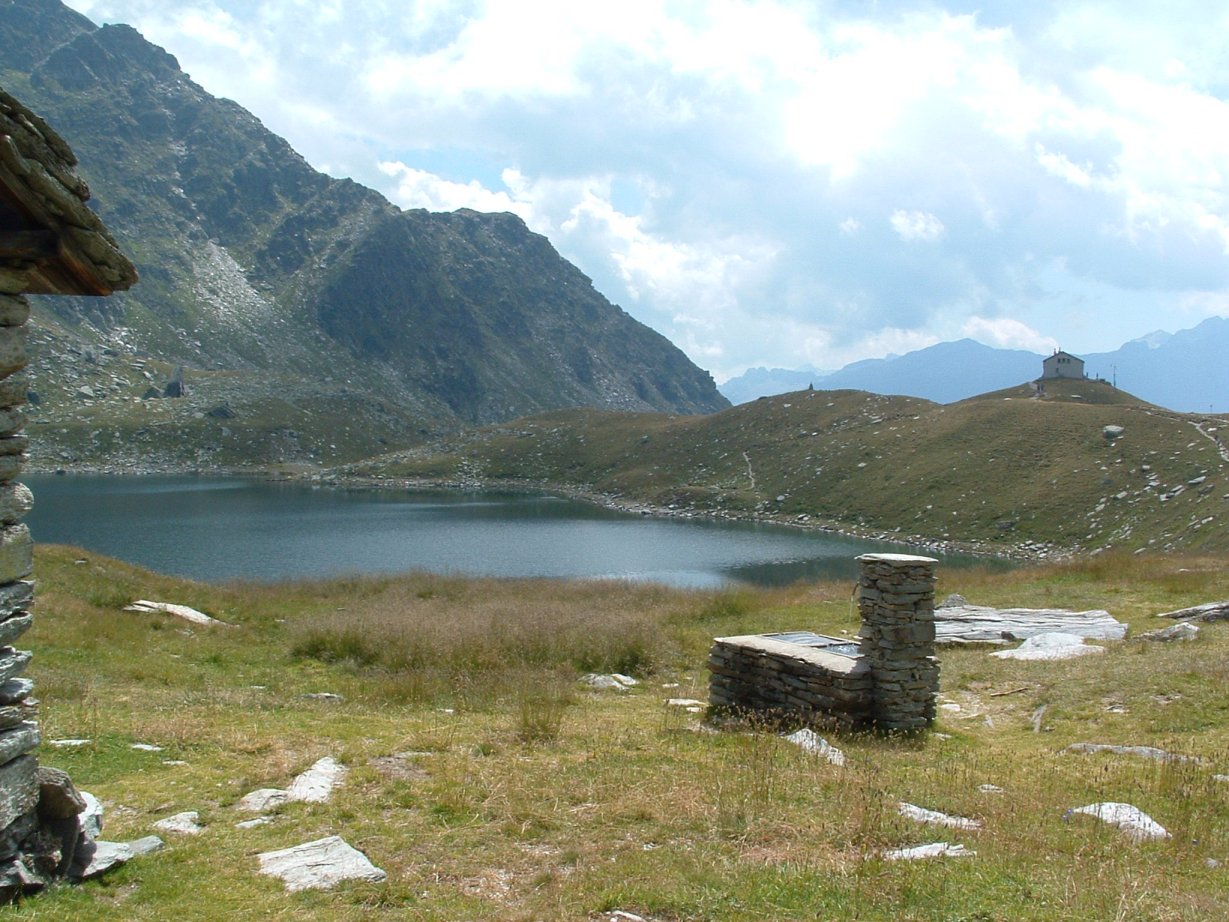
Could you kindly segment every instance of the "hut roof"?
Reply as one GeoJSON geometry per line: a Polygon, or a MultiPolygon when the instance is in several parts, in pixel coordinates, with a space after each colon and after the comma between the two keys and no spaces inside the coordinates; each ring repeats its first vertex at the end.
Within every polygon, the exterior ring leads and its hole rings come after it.
{"type": "Polygon", "coordinates": [[[136,268],[120,251],[97,215],[86,204],[90,194],[87,185],[75,174],[76,158],[67,144],[41,118],[0,88],[0,264],[25,273],[24,292],[36,294],[103,295],[131,287],[137,280],[136,268]]]}

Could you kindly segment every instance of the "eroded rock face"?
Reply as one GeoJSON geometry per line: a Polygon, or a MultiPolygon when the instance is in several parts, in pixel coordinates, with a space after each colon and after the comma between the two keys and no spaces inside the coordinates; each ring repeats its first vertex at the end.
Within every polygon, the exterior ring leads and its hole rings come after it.
{"type": "MultiPolygon", "coordinates": [[[[260,402],[269,397],[326,401],[345,417],[368,454],[381,449],[379,439],[409,441],[424,426],[434,431],[572,406],[693,413],[728,407],[710,377],[670,342],[608,301],[584,274],[514,215],[398,209],[373,190],[319,173],[247,111],[209,95],[181,72],[175,59],[126,26],[95,26],[83,17],[48,17],[37,0],[0,3],[0,46],[7,50],[4,65],[29,78],[27,102],[71,137],[110,227],[126,250],[141,253],[142,284],[120,298],[39,303],[37,315],[55,317],[56,335],[37,330],[32,371],[48,416],[79,422],[84,401],[96,411],[154,389],[189,435],[182,446],[146,438],[126,414],[112,414],[125,436],[90,452],[112,458],[147,457],[154,447],[188,461],[217,435],[219,406],[254,461],[304,458],[338,440],[308,421],[297,444],[261,435],[260,402]],[[188,368],[188,380],[146,379],[128,366],[137,349],[188,368]],[[101,336],[127,353],[98,356],[98,365],[67,360],[69,347],[82,350],[101,336]],[[71,389],[41,386],[54,375],[71,389]],[[145,101],[139,114],[130,110],[133,96],[145,101]],[[212,378],[197,371],[226,371],[212,378]]],[[[42,436],[53,444],[55,426],[42,436]]]]}

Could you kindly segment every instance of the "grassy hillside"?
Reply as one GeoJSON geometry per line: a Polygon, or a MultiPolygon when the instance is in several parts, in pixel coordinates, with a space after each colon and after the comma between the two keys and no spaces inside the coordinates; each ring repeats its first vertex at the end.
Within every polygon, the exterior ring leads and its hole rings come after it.
{"type": "MultiPolygon", "coordinates": [[[[1229,715],[1223,691],[1229,676],[1229,625],[1207,625],[1194,643],[1161,646],[1128,639],[1098,656],[1056,664],[995,660],[982,649],[943,650],[939,732],[910,740],[827,734],[849,759],[842,769],[800,751],[767,728],[733,727],[716,733],[666,699],[705,696],[704,656],[713,635],[805,627],[834,633],[853,629],[848,584],[814,584],[789,590],[700,593],[616,584],[473,581],[422,575],[281,586],[209,586],[162,577],[70,548],[38,548],[39,610],[29,636],[45,739],[88,738],[85,747],[42,750],[43,762],[63,768],[107,805],[106,837],[121,841],[152,833],[155,821],[183,810],[198,810],[206,829],[198,836],[165,835],[167,846],[95,883],[52,891],[7,911],[13,918],[139,920],[218,918],[604,920],[620,909],[654,920],[857,919],[1208,919],[1229,916],[1223,863],[1229,860],[1229,785],[1214,777],[1229,771],[1229,715]],[[257,853],[339,834],[388,872],[388,881],[291,896],[257,870],[257,853]],[[325,754],[341,759],[350,773],[329,804],[287,804],[263,827],[237,830],[239,798],[258,787],[279,787],[325,754]],[[1070,808],[1101,801],[1132,802],[1173,833],[1167,841],[1140,845],[1070,808]],[[120,609],[134,597],[189,603],[233,624],[209,629],[120,609]],[[977,856],[911,864],[880,861],[880,850],[935,841],[960,842],[977,856]],[[1184,762],[1062,753],[1073,742],[1151,745],[1201,760],[1184,762]],[[578,671],[617,665],[633,670],[642,683],[629,694],[591,692],[575,681],[578,671]],[[896,815],[898,801],[979,819],[981,831],[926,828],[896,815]],[[304,697],[318,691],[342,695],[335,703],[304,697]]],[[[1156,626],[1155,612],[1229,596],[1226,559],[1109,554],[1082,563],[1001,573],[941,572],[939,588],[984,604],[1105,607],[1137,631],[1156,626]]]]}
{"type": "Polygon", "coordinates": [[[459,482],[507,479],[605,494],[624,502],[643,502],[679,512],[753,514],[893,537],[1001,548],[1042,545],[1066,549],[1229,549],[1227,463],[1217,439],[1223,420],[1169,412],[1144,403],[1099,381],[1051,384],[1044,399],[1033,399],[1027,386],[945,406],[913,398],[880,396],[854,391],[804,391],[760,400],[701,418],[567,411],[516,421],[348,469],[349,473],[388,478],[428,477],[459,482]],[[1123,429],[1117,438],[1106,437],[1110,425],[1123,429]]]}

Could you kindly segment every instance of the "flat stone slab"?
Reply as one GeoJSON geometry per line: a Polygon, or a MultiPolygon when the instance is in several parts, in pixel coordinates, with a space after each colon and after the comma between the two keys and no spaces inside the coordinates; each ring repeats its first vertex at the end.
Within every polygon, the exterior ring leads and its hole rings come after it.
{"type": "Polygon", "coordinates": [[[805,751],[824,758],[830,763],[841,768],[846,764],[846,756],[841,750],[833,746],[809,728],[804,728],[783,737],[786,740],[798,746],[805,751]]]}
{"type": "Polygon", "coordinates": [[[1102,802],[1073,809],[1070,813],[1089,815],[1121,829],[1130,838],[1136,841],[1146,841],[1170,838],[1170,833],[1145,813],[1133,805],[1115,802],[1102,802]]]}
{"type": "Polygon", "coordinates": [[[152,826],[160,831],[186,835],[196,835],[202,832],[204,827],[199,824],[199,813],[195,811],[185,811],[155,822],[152,826]]]}
{"type": "Polygon", "coordinates": [[[1085,644],[1082,636],[1058,632],[1033,635],[1016,649],[996,652],[989,654],[996,658],[1026,660],[1063,660],[1093,654],[1105,653],[1105,647],[1085,644]]]}
{"type": "Polygon", "coordinates": [[[294,779],[288,790],[266,788],[251,792],[239,801],[238,807],[249,812],[263,812],[290,802],[324,803],[328,801],[333,791],[343,781],[348,769],[331,757],[324,757],[294,779]]]}
{"type": "Polygon", "coordinates": [[[287,891],[292,892],[310,889],[329,889],[345,880],[363,880],[371,882],[383,882],[388,874],[372,864],[364,854],[351,846],[338,836],[329,837],[281,850],[259,854],[260,873],[281,878],[287,891]]]}
{"type": "Polygon", "coordinates": [[[1183,763],[1200,763],[1202,759],[1173,753],[1155,747],[1135,745],[1103,744],[1083,742],[1068,745],[1060,752],[1083,753],[1089,754],[1100,753],[1108,753],[1116,755],[1127,755],[1164,762],[1183,763]]]}
{"type": "Polygon", "coordinates": [[[163,847],[163,842],[158,836],[150,836],[127,843],[101,841],[95,842],[96,850],[92,860],[83,873],[83,879],[92,879],[141,855],[150,853],[163,847]]]}
{"type": "Polygon", "coordinates": [[[595,689],[611,689],[621,691],[626,691],[639,684],[638,680],[622,674],[585,674],[579,681],[588,686],[595,689]]]}
{"type": "Polygon", "coordinates": [[[1200,630],[1199,626],[1189,621],[1183,621],[1166,627],[1153,630],[1137,635],[1136,639],[1157,642],[1192,641],[1198,637],[1200,630]]]}
{"type": "Polygon", "coordinates": [[[137,600],[123,609],[126,611],[152,613],[160,612],[169,614],[199,625],[212,625],[225,623],[197,610],[190,607],[173,603],[168,603],[143,600],[137,600]]]}
{"type": "Polygon", "coordinates": [[[324,757],[294,779],[288,790],[289,800],[313,803],[327,802],[333,791],[345,777],[347,769],[331,757],[324,757]]]}
{"type": "MultiPolygon", "coordinates": [[[[0,648],[0,684],[5,682],[22,674],[32,658],[32,653],[28,651],[18,651],[6,646],[0,648]]],[[[1180,624],[1173,627],[1181,627],[1180,624]]]]}
{"type": "Polygon", "coordinates": [[[265,788],[251,792],[243,797],[238,803],[239,809],[251,812],[264,812],[290,802],[289,792],[283,789],[277,789],[265,788]]]}
{"type": "Polygon", "coordinates": [[[1229,601],[1218,601],[1178,610],[1158,614],[1157,617],[1179,620],[1197,620],[1205,622],[1210,622],[1229,619],[1229,601]]]}
{"type": "Polygon", "coordinates": [[[880,857],[887,861],[910,860],[917,860],[941,857],[969,857],[977,855],[975,851],[967,850],[962,844],[951,844],[944,842],[938,842],[908,848],[885,850],[880,857]]]}
{"type": "Polygon", "coordinates": [[[828,652],[821,648],[786,642],[762,635],[742,635],[715,638],[714,645],[725,645],[750,650],[770,656],[793,660],[799,663],[843,676],[853,676],[867,673],[869,668],[863,657],[847,656],[828,652]]]}
{"type": "Polygon", "coordinates": [[[938,825],[961,829],[972,830],[981,829],[981,822],[968,818],[950,815],[937,811],[927,809],[902,801],[899,805],[899,813],[904,817],[915,821],[933,825],[938,825]]]}
{"type": "Polygon", "coordinates": [[[948,605],[944,603],[935,608],[935,643],[982,643],[1001,644],[1029,638],[1043,633],[1060,632],[1090,639],[1121,640],[1126,636],[1127,627],[1103,610],[1073,611],[1058,609],[1030,609],[1018,608],[1000,609],[964,604],[948,605]]]}

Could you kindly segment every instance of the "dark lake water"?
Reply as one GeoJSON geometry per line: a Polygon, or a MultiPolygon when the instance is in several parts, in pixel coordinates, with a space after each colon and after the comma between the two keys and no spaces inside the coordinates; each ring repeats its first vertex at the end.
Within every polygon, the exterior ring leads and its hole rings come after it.
{"type": "MultiPolygon", "coordinates": [[[[166,573],[214,582],[241,579],[261,581],[417,570],[499,577],[614,578],[663,582],[674,586],[706,588],[732,584],[782,585],[805,579],[856,576],[855,556],[871,551],[904,550],[901,546],[848,539],[779,526],[643,517],[552,497],[458,492],[350,491],[252,479],[167,476],[116,477],[71,476],[25,476],[35,495],[35,507],[27,519],[36,541],[72,544],[166,573]]],[[[974,559],[948,556],[943,565],[968,566],[974,559]]]]}

